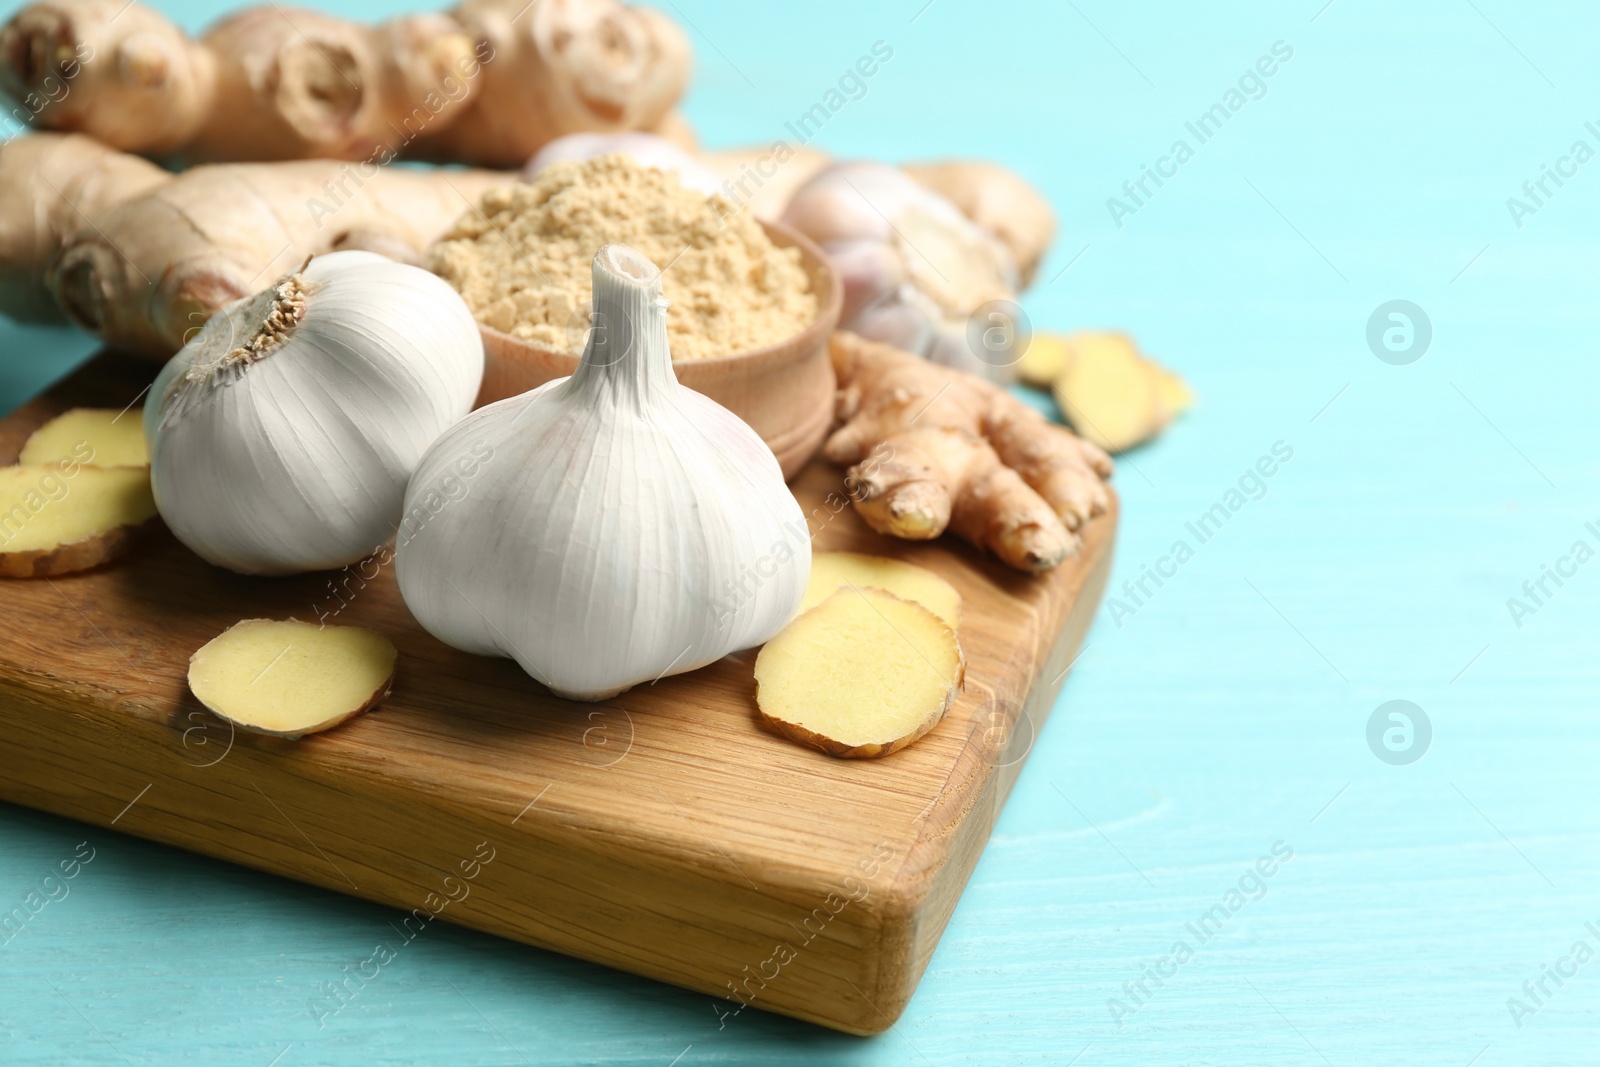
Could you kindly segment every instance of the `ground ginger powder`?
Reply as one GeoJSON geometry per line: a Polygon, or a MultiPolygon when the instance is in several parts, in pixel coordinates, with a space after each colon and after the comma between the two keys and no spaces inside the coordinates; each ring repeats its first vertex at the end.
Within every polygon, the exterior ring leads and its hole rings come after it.
{"type": "Polygon", "coordinates": [[[715,358],[784,341],[805,329],[817,316],[817,303],[797,249],[776,247],[748,212],[736,212],[731,204],[684,188],[676,177],[615,154],[586,161],[551,165],[530,182],[492,191],[433,247],[429,267],[461,293],[477,320],[497,330],[555,351],[581,355],[589,323],[592,259],[603,244],[621,242],[637,250],[663,270],[669,344],[674,361],[715,358]]]}

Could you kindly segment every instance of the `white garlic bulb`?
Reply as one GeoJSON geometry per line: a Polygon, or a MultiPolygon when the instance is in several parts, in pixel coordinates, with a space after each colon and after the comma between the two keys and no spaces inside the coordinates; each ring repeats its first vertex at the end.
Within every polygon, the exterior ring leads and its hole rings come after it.
{"type": "Polygon", "coordinates": [[[988,301],[1013,299],[1018,289],[1018,269],[1007,246],[962,214],[953,204],[893,166],[872,162],[848,162],[823,168],[792,196],[781,220],[818,243],[843,282],[845,301],[840,327],[923,356],[930,360],[1003,383],[1011,377],[1010,359],[997,363],[976,350],[968,336],[968,318],[988,301]]]}
{"type": "Polygon", "coordinates": [[[747,424],[712,400],[677,383],[669,355],[660,272],[644,256],[624,245],[602,247],[592,264],[594,328],[575,374],[476,411],[443,435],[419,464],[406,495],[406,520],[397,541],[397,577],[404,601],[424,628],[446,643],[468,652],[514,658],[527,673],[563,697],[593,701],[670,674],[686,672],[770,639],[796,614],[810,572],[810,547],[807,523],[770,450],[747,424]]]}
{"type": "Polygon", "coordinates": [[[676,174],[684,188],[710,195],[719,191],[722,182],[716,173],[676,144],[656,135],[633,131],[608,133],[583,132],[564,135],[549,142],[530,159],[523,171],[524,180],[531,181],[545,168],[557,162],[582,162],[608,154],[624,154],[641,166],[676,174]]]}
{"type": "Polygon", "coordinates": [[[178,539],[209,562],[246,574],[287,574],[337,567],[362,559],[394,536],[408,479],[429,444],[470,410],[482,379],[484,359],[478,328],[461,297],[436,275],[368,252],[344,251],[322,256],[261,292],[220,309],[161,371],[146,400],[144,419],[155,499],[162,517],[178,539]]]}

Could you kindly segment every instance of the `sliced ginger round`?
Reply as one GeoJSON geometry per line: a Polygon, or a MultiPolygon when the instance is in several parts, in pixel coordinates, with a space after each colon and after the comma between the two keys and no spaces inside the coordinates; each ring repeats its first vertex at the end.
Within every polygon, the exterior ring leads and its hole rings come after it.
{"type": "Polygon", "coordinates": [[[1071,340],[1058,334],[1034,333],[1026,350],[1016,366],[1018,377],[1026,384],[1043,389],[1049,389],[1063,372],[1070,358],[1071,340]]]}
{"type": "Polygon", "coordinates": [[[125,553],[147,525],[153,523],[157,514],[147,469],[135,467],[106,468],[68,465],[64,466],[17,466],[0,468],[0,576],[13,578],[50,577],[88,569],[111,561],[125,553]]]}
{"type": "Polygon", "coordinates": [[[44,424],[29,437],[23,446],[18,462],[23,465],[40,465],[75,462],[103,467],[149,467],[149,459],[141,421],[137,412],[129,413],[112,410],[79,408],[70,410],[44,424]]]}
{"type": "Polygon", "coordinates": [[[1192,406],[1194,398],[1192,392],[1186,383],[1173,371],[1152,363],[1157,376],[1157,390],[1159,398],[1169,419],[1177,416],[1192,406]]]}
{"type": "Polygon", "coordinates": [[[804,613],[832,595],[842,587],[877,588],[922,605],[941,618],[951,630],[959,629],[960,594],[948,581],[928,569],[892,558],[847,552],[819,552],[813,554],[809,582],[798,612],[804,613]]]}
{"type": "Polygon", "coordinates": [[[279,621],[256,619],[239,622],[192,655],[187,678],[192,692],[211,712],[243,729],[292,738],[326,730],[378,705],[389,693],[398,654],[388,638],[360,627],[316,625],[295,620],[279,621]]]}
{"type": "Polygon", "coordinates": [[[1114,454],[1146,441],[1165,426],[1167,419],[1152,367],[1138,353],[1130,338],[1119,334],[1084,334],[1073,337],[1072,355],[1052,389],[1065,418],[1082,437],[1114,454]]]}
{"type": "MultiPolygon", "coordinates": [[[[1051,388],[1065,418],[1080,435],[1110,452],[1125,451],[1154,437],[1193,403],[1193,394],[1178,375],[1141,354],[1131,338],[1121,333],[1086,331],[1062,339],[1064,349],[1051,388]]],[[[1048,370],[1041,355],[1040,374],[1048,370]]]]}
{"type": "Polygon", "coordinates": [[[782,735],[835,756],[853,758],[885,756],[914,742],[939,723],[964,680],[964,660],[953,630],[924,606],[875,588],[842,588],[796,619],[760,650],[755,666],[758,711],[764,725],[782,735]]]}

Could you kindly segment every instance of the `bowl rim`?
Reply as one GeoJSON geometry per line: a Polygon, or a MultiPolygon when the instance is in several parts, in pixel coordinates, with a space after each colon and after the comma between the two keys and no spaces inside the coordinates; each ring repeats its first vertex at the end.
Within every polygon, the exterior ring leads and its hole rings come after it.
{"type": "MultiPolygon", "coordinates": [[[[813,340],[812,335],[820,332],[824,339],[837,328],[843,309],[843,281],[820,247],[804,234],[779,221],[757,219],[758,223],[778,247],[795,247],[801,251],[802,259],[816,268],[806,270],[814,292],[816,274],[826,279],[828,291],[825,299],[818,293],[818,315],[801,330],[774,343],[721,356],[689,360],[671,360],[676,373],[686,367],[708,367],[754,362],[780,354],[792,348],[807,348],[813,340]]],[[[500,344],[577,362],[581,356],[555,350],[501,331],[473,317],[481,333],[492,337],[500,344]]]]}

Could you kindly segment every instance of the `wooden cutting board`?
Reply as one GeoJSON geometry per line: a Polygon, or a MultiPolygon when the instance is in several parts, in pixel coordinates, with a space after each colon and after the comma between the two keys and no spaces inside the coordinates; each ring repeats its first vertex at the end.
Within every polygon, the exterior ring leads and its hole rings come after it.
{"type": "MultiPolygon", "coordinates": [[[[915,746],[881,760],[839,761],[766,733],[755,724],[751,651],[592,706],[555,699],[508,661],[473,657],[442,645],[411,620],[388,569],[368,566],[289,579],[244,578],[207,566],[163,532],[131,560],[89,575],[0,583],[6,635],[0,654],[0,797],[401,908],[394,946],[432,921],[450,921],[722,997],[717,1010],[766,1009],[860,1035],[887,1030],[908,1002],[1090,623],[1108,574],[1117,510],[1090,523],[1082,553],[1042,579],[1020,577],[952,540],[916,545],[873,535],[843,502],[840,470],[817,461],[794,482],[819,550],[851,549],[901,557],[942,573],[963,595],[960,637],[968,662],[965,689],[943,722],[915,746]],[[299,618],[375,627],[393,640],[402,657],[392,696],[380,709],[331,732],[292,742],[235,731],[200,708],[184,684],[188,655],[227,626],[245,617],[299,618]]],[[[0,424],[0,462],[11,462],[32,429],[67,407],[129,405],[149,381],[151,369],[103,357],[0,424]]]]}

